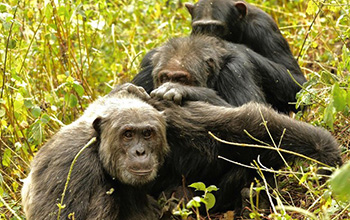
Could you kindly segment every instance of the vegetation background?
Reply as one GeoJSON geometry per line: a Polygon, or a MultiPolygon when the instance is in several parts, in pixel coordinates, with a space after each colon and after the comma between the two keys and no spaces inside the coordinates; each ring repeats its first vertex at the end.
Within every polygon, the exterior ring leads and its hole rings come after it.
{"type": "MultiPolygon", "coordinates": [[[[42,1],[18,0],[6,0],[0,3],[0,138],[0,219],[24,219],[20,198],[21,180],[26,177],[30,161],[46,140],[52,136],[61,126],[71,123],[81,114],[88,104],[99,96],[108,93],[115,84],[127,82],[138,72],[141,59],[147,51],[161,44],[171,37],[186,36],[190,33],[190,16],[184,6],[184,0],[148,0],[88,1],[48,0],[42,1]]],[[[309,111],[295,115],[298,119],[323,127],[333,132],[341,144],[344,161],[349,158],[350,128],[350,9],[349,0],[251,0],[249,2],[265,10],[275,19],[309,81],[299,95],[298,104],[309,105],[309,111]]],[[[269,218],[280,219],[349,219],[349,195],[350,171],[347,163],[330,182],[319,182],[313,166],[295,166],[293,175],[281,172],[277,176],[280,180],[278,189],[271,189],[280,200],[279,206],[269,218]]],[[[258,210],[252,207],[252,218],[263,219],[258,210]]]]}

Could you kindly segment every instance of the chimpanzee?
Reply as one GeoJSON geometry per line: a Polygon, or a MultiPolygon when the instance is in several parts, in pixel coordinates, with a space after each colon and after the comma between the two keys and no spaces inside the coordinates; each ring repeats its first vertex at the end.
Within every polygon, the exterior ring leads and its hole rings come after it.
{"type": "MultiPolygon", "coordinates": [[[[199,0],[196,4],[186,3],[185,5],[192,17],[192,34],[206,34],[213,35],[234,43],[244,44],[256,52],[276,63],[284,65],[296,79],[301,84],[305,82],[306,80],[302,73],[298,64],[292,54],[288,43],[281,33],[277,25],[271,16],[262,10],[242,0],[199,0]]],[[[283,73],[284,77],[290,77],[288,76],[283,73]]]]}
{"type": "Polygon", "coordinates": [[[74,157],[91,138],[97,137],[97,141],[83,151],[74,165],[67,190],[63,202],[65,206],[62,210],[60,215],[61,219],[90,219],[99,220],[103,219],[128,220],[154,220],[159,218],[160,210],[155,200],[146,194],[145,185],[154,179],[169,149],[166,138],[166,124],[163,115],[148,104],[128,92],[129,86],[121,86],[112,93],[92,103],[82,116],[77,121],[63,128],[48,142],[37,153],[31,165],[31,171],[23,186],[22,195],[24,211],[28,220],[57,219],[58,207],[65,185],[67,175],[74,157]]]}
{"type": "MultiPolygon", "coordinates": [[[[165,160],[164,166],[160,170],[152,191],[153,196],[159,195],[161,191],[171,191],[182,185],[182,176],[189,183],[201,181],[208,185],[214,184],[220,189],[215,194],[217,203],[211,211],[216,212],[235,209],[238,214],[242,204],[241,190],[250,186],[250,184],[258,175],[255,170],[233,164],[217,158],[219,155],[240,163],[248,165],[254,160],[259,161],[265,167],[276,169],[281,168],[285,163],[276,151],[244,146],[234,146],[214,140],[208,133],[209,130],[216,136],[224,140],[236,143],[255,144],[260,145],[264,143],[274,147],[299,153],[310,157],[332,166],[341,165],[342,163],[337,143],[334,137],[324,129],[315,127],[304,122],[297,121],[275,111],[265,105],[251,102],[238,107],[217,106],[209,104],[218,100],[204,102],[200,101],[183,101],[181,106],[167,100],[158,100],[153,98],[147,101],[158,110],[162,111],[167,123],[167,138],[170,149],[170,153],[165,160]]],[[[186,91],[187,100],[193,100],[192,93],[197,87],[193,87],[176,83],[167,83],[161,86],[158,90],[171,86],[172,93],[176,96],[181,95],[186,91]]],[[[298,157],[292,154],[282,153],[284,159],[289,163],[295,161],[298,157]]],[[[198,96],[194,92],[194,97],[198,96]]]]}
{"type": "MultiPolygon", "coordinates": [[[[288,74],[287,70],[283,65],[275,63],[255,52],[243,45],[231,43],[211,36],[192,35],[188,37],[171,39],[162,46],[151,51],[146,55],[141,64],[142,68],[140,72],[135,77],[132,82],[137,85],[144,87],[149,94],[155,88],[166,82],[174,82],[197,87],[210,88],[216,91],[219,96],[233,106],[239,106],[250,101],[253,101],[271,104],[277,110],[285,113],[296,110],[294,105],[290,103],[296,102],[295,95],[301,89],[288,74]]],[[[303,83],[303,78],[299,77],[295,78],[299,83],[303,83]]],[[[204,91],[199,100],[205,101],[204,91]]]]}

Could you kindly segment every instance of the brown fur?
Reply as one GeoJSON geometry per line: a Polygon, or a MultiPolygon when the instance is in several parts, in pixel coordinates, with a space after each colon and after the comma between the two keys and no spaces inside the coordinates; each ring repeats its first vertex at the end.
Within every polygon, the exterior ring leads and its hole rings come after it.
{"type": "MultiPolygon", "coordinates": [[[[158,167],[162,164],[168,149],[165,133],[165,122],[161,114],[151,106],[132,95],[122,92],[115,92],[92,103],[80,118],[71,124],[62,128],[55,136],[42,147],[35,157],[31,165],[31,172],[26,180],[22,191],[23,205],[27,219],[31,220],[50,219],[57,219],[57,205],[60,201],[69,168],[77,152],[93,137],[97,137],[98,141],[84,151],[78,159],[74,167],[64,201],[65,207],[61,213],[61,219],[67,219],[69,214],[74,213],[75,219],[133,219],[137,220],[142,219],[153,220],[158,218],[158,210],[155,201],[146,194],[143,185],[154,179],[158,171],[158,167]],[[147,129],[145,134],[147,139],[143,139],[136,144],[124,136],[124,126],[132,132],[143,131],[147,129]]],[[[139,134],[133,134],[135,138],[139,134]]]]}

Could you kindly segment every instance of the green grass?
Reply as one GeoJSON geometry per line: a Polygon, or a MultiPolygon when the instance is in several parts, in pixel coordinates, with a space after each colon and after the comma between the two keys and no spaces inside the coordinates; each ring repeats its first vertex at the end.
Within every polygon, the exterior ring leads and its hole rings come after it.
{"type": "MultiPolygon", "coordinates": [[[[28,171],[28,165],[37,151],[60,127],[75,120],[92,100],[109,92],[114,85],[129,81],[138,71],[138,67],[144,54],[151,49],[161,44],[171,37],[186,36],[190,34],[190,17],[180,0],[162,0],[158,1],[142,0],[99,1],[23,1],[5,0],[0,6],[0,123],[1,127],[0,154],[0,219],[16,219],[16,216],[23,217],[20,202],[21,179],[25,178],[28,171]]],[[[258,0],[252,2],[272,15],[279,25],[309,82],[299,96],[300,103],[309,105],[309,110],[303,116],[300,112],[296,118],[330,129],[342,145],[344,160],[348,158],[348,147],[350,140],[350,119],[349,115],[350,101],[350,81],[349,77],[350,63],[350,7],[348,1],[317,1],[258,0]]],[[[280,188],[274,193],[281,196],[281,204],[296,209],[286,212],[278,210],[275,218],[280,219],[295,215],[297,219],[302,219],[310,213],[320,219],[330,219],[338,214],[349,217],[346,211],[348,201],[340,202],[333,196],[328,183],[321,185],[315,176],[315,170],[311,167],[307,167],[304,174],[292,175],[279,174],[280,188]],[[286,190],[294,193],[289,196],[284,195],[286,190]]],[[[254,218],[259,219],[257,211],[254,218]]],[[[295,172],[301,172],[297,166],[295,172]]]]}

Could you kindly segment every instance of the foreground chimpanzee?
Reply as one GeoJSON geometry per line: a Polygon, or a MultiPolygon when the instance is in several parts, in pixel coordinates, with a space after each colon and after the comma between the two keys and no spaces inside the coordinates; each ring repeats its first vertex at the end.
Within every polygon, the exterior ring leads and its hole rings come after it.
{"type": "MultiPolygon", "coordinates": [[[[295,105],[291,104],[296,101],[295,96],[300,88],[289,75],[286,68],[283,65],[277,64],[258,54],[243,45],[231,43],[214,37],[193,35],[189,37],[172,39],[162,46],[151,51],[145,56],[141,65],[142,69],[138,75],[136,75],[132,82],[137,85],[144,87],[148,93],[166,82],[175,82],[196,87],[204,87],[195,100],[200,100],[204,101],[214,93],[211,89],[215,90],[220,97],[227,101],[230,105],[239,106],[250,101],[265,102],[269,103],[276,109],[281,112],[295,111],[295,105]]],[[[297,78],[300,84],[304,81],[299,78],[297,78]]]]}
{"type": "Polygon", "coordinates": [[[296,79],[301,84],[305,82],[306,80],[302,73],[298,64],[292,54],[288,43],[281,33],[277,25],[270,15],[258,8],[242,0],[200,0],[195,4],[185,3],[187,8],[192,17],[192,34],[204,34],[213,35],[234,43],[244,44],[256,52],[276,63],[284,65],[296,79]]]}
{"type": "Polygon", "coordinates": [[[63,128],[47,143],[42,147],[35,157],[31,165],[31,171],[24,184],[22,195],[24,209],[27,219],[31,220],[50,219],[57,219],[58,205],[60,201],[70,166],[76,154],[92,137],[97,137],[97,142],[85,149],[78,159],[74,166],[66,194],[63,202],[65,206],[60,215],[61,219],[67,219],[70,214],[74,216],[68,219],[93,219],[98,220],[105,219],[138,220],[142,219],[154,220],[159,218],[159,212],[156,201],[145,193],[144,185],[154,179],[168,149],[165,131],[166,127],[165,121],[161,114],[151,106],[121,89],[94,102],[77,121],[63,128]]]}

